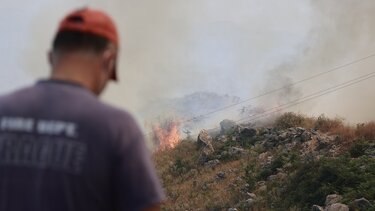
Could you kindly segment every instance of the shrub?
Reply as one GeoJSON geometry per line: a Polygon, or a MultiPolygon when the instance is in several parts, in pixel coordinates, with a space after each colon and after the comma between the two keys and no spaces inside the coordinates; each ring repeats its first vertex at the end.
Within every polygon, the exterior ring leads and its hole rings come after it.
{"type": "Polygon", "coordinates": [[[287,112],[278,117],[275,121],[275,127],[281,129],[287,129],[293,127],[305,127],[306,117],[300,114],[298,114],[291,112],[287,112]]]}
{"type": "Polygon", "coordinates": [[[332,131],[332,130],[343,126],[343,120],[339,118],[331,119],[324,116],[326,115],[323,114],[319,116],[315,122],[314,127],[314,128],[323,132],[327,132],[332,131]]]}
{"type": "Polygon", "coordinates": [[[340,126],[342,127],[338,127],[330,131],[329,134],[336,135],[340,138],[338,139],[344,143],[342,144],[349,143],[349,145],[352,141],[356,139],[355,131],[352,127],[348,126],[340,126]]]}
{"type": "Polygon", "coordinates": [[[268,177],[277,173],[277,169],[283,167],[284,163],[284,159],[283,159],[282,155],[280,155],[275,159],[270,163],[271,164],[265,166],[259,173],[257,177],[259,181],[260,180],[266,180],[268,177]]]}
{"type": "Polygon", "coordinates": [[[314,124],[314,128],[322,132],[324,132],[328,133],[332,135],[337,135],[340,141],[345,142],[343,143],[348,143],[355,139],[356,139],[356,131],[353,127],[346,125],[344,125],[343,119],[339,118],[337,118],[331,119],[322,114],[316,120],[314,124]]]}
{"type": "Polygon", "coordinates": [[[356,135],[361,138],[364,139],[370,140],[374,140],[375,138],[375,122],[367,122],[369,123],[359,124],[357,126],[356,131],[356,135]]]}
{"type": "Polygon", "coordinates": [[[317,161],[308,162],[301,166],[292,177],[284,189],[283,194],[284,197],[277,202],[282,208],[287,208],[293,205],[297,205],[303,210],[310,210],[312,205],[315,204],[323,205],[326,197],[328,194],[337,193],[344,196],[344,201],[348,202],[358,198],[365,197],[373,203],[375,199],[375,189],[373,188],[375,184],[375,161],[371,158],[363,157],[359,159],[350,159],[346,157],[342,157],[338,158],[323,158],[317,161]]]}
{"type": "Polygon", "coordinates": [[[188,162],[180,158],[177,158],[173,165],[172,164],[170,171],[171,169],[171,174],[175,176],[179,176],[188,172],[192,168],[188,162]]]}
{"type": "Polygon", "coordinates": [[[362,140],[360,141],[359,141],[354,144],[353,145],[349,150],[349,152],[352,158],[357,158],[366,154],[366,150],[369,148],[369,144],[366,141],[362,140]]]}
{"type": "Polygon", "coordinates": [[[253,164],[249,164],[245,167],[244,172],[245,170],[245,178],[244,178],[246,182],[249,186],[249,191],[253,190],[255,187],[257,181],[255,177],[256,166],[253,164]]]}

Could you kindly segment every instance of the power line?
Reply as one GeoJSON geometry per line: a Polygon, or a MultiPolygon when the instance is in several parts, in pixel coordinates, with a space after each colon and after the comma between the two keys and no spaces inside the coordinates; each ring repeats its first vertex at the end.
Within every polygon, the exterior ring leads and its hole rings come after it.
{"type": "Polygon", "coordinates": [[[292,87],[296,85],[313,79],[344,68],[351,65],[361,62],[375,56],[375,54],[371,54],[369,55],[361,58],[348,63],[344,64],[328,70],[328,71],[321,72],[317,74],[311,76],[300,80],[295,82],[288,85],[283,86],[279,88],[273,89],[256,96],[252,97],[230,105],[208,112],[204,114],[198,115],[183,121],[181,122],[189,122],[199,118],[207,116],[230,108],[253,100],[262,97],[282,90],[288,88],[292,87]]]}
{"type": "MultiPolygon", "coordinates": [[[[353,79],[347,81],[330,87],[313,93],[306,96],[289,102],[272,108],[270,108],[259,113],[243,118],[236,120],[235,123],[239,123],[245,121],[252,121],[260,119],[270,115],[281,111],[286,109],[303,103],[317,98],[337,91],[356,84],[361,82],[372,78],[375,77],[375,71],[370,73],[369,73],[353,79]]],[[[215,127],[211,129],[219,129],[219,127],[215,127]]]]}
{"type": "Polygon", "coordinates": [[[300,99],[295,100],[266,110],[266,111],[262,112],[258,114],[243,118],[236,121],[236,123],[241,122],[245,120],[250,121],[256,120],[269,115],[286,109],[294,106],[317,98],[337,91],[356,84],[361,82],[372,78],[375,77],[375,72],[370,73],[356,78],[337,85],[331,87],[326,89],[321,90],[317,92],[311,94],[300,99]]]}
{"type": "MultiPolygon", "coordinates": [[[[260,113],[237,120],[236,123],[246,120],[249,121],[253,121],[281,111],[291,107],[305,102],[328,94],[342,89],[353,85],[368,79],[375,77],[375,72],[371,72],[371,73],[358,77],[337,85],[331,87],[326,89],[321,90],[299,99],[268,109],[260,113]]],[[[296,85],[301,83],[335,71],[346,67],[351,65],[368,59],[375,56],[375,53],[367,56],[345,64],[334,68],[327,71],[316,74],[293,83],[273,90],[271,90],[257,96],[252,97],[231,105],[226,106],[210,112],[200,115],[194,117],[180,122],[181,123],[188,122],[196,119],[202,117],[207,116],[211,114],[219,112],[235,106],[255,99],[261,97],[268,95],[286,88],[292,87],[296,85]]],[[[150,131],[149,135],[153,133],[150,131]]],[[[217,129],[218,127],[212,128],[217,129]]]]}

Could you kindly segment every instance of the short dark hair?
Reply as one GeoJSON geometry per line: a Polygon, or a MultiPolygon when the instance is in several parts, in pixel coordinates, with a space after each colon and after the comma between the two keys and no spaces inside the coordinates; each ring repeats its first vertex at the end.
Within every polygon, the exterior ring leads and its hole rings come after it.
{"type": "Polygon", "coordinates": [[[104,37],[89,33],[85,33],[76,31],[60,31],[56,36],[53,41],[52,47],[53,51],[57,51],[65,53],[67,52],[82,51],[87,51],[95,53],[100,53],[104,51],[109,45],[110,41],[105,38],[104,37]]]}

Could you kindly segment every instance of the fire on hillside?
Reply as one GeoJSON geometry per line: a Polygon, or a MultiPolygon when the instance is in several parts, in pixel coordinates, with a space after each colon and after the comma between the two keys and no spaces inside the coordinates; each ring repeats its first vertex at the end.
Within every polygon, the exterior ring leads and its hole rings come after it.
{"type": "Polygon", "coordinates": [[[181,138],[180,133],[180,122],[174,119],[169,119],[159,123],[161,122],[152,125],[152,137],[154,142],[156,146],[156,150],[158,151],[162,150],[171,149],[175,147],[179,142],[181,138]]]}

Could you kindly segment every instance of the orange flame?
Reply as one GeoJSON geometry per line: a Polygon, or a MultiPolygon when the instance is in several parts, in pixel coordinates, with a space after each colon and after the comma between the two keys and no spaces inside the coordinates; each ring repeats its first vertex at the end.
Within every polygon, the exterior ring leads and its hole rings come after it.
{"type": "Polygon", "coordinates": [[[156,124],[152,126],[152,129],[154,137],[155,142],[158,144],[157,150],[161,150],[170,149],[174,148],[179,143],[180,139],[180,133],[179,129],[180,123],[177,121],[172,120],[168,120],[163,124],[156,124]]]}

